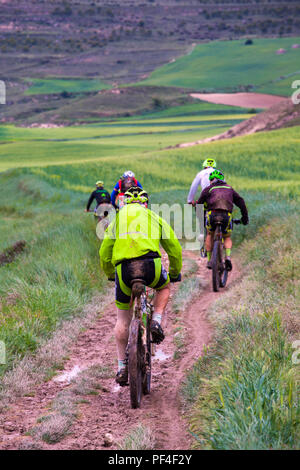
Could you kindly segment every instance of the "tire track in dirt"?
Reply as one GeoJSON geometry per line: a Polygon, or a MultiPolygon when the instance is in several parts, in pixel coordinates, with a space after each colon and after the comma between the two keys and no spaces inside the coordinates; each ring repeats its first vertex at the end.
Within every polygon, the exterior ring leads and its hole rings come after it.
{"type": "MultiPolygon", "coordinates": [[[[162,324],[167,337],[162,344],[157,347],[156,355],[153,360],[152,388],[150,396],[143,396],[141,408],[136,410],[130,408],[129,386],[122,388],[115,384],[114,378],[116,361],[116,351],[113,333],[115,321],[115,308],[113,302],[108,306],[92,327],[81,334],[71,351],[70,358],[65,364],[63,374],[36,388],[34,396],[19,398],[4,415],[0,416],[0,449],[17,449],[31,443],[33,438],[25,434],[36,425],[37,418],[49,414],[52,400],[61,392],[70,389],[72,385],[65,377],[75,371],[86,369],[96,364],[108,367],[112,370],[111,377],[100,380],[101,392],[97,395],[80,396],[77,405],[77,418],[73,423],[70,433],[61,442],[49,445],[39,440],[38,445],[44,449],[106,449],[105,440],[106,433],[113,435],[113,443],[110,449],[118,449],[118,444],[132,428],[141,423],[150,428],[156,437],[156,450],[186,450],[191,448],[192,438],[188,431],[188,426],[180,406],[180,386],[188,370],[202,353],[203,347],[211,341],[213,336],[213,329],[207,318],[208,307],[223,293],[214,293],[211,288],[210,273],[206,269],[206,260],[199,258],[198,252],[183,252],[184,258],[194,259],[198,265],[197,276],[203,281],[208,280],[200,292],[193,297],[193,301],[181,317],[186,333],[186,345],[184,354],[178,359],[173,358],[175,349],[174,340],[176,314],[171,311],[172,298],[178,287],[176,284],[171,286],[171,296],[162,324]]],[[[229,277],[228,287],[240,275],[235,266],[229,277]]]]}

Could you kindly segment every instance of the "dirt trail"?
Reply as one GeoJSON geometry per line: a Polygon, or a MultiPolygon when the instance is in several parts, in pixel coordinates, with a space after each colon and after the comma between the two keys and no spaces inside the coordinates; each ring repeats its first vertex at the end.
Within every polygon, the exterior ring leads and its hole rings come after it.
{"type": "MultiPolygon", "coordinates": [[[[115,363],[115,345],[113,335],[113,330],[115,319],[113,302],[102,314],[93,327],[82,333],[73,348],[62,372],[50,381],[39,386],[35,391],[34,396],[23,397],[13,404],[7,412],[0,416],[0,449],[17,449],[22,448],[34,440],[26,433],[36,425],[37,419],[50,413],[51,403],[60,392],[68,391],[72,385],[69,380],[79,371],[96,364],[109,367],[112,371],[111,377],[100,380],[101,388],[100,394],[81,396],[77,407],[78,417],[74,421],[69,434],[56,444],[48,444],[38,440],[38,447],[45,449],[105,449],[105,434],[110,433],[114,439],[110,449],[118,449],[118,443],[123,439],[130,429],[141,423],[151,428],[156,440],[155,448],[162,450],[190,449],[192,439],[180,407],[179,389],[187,371],[203,351],[203,346],[211,341],[213,333],[212,327],[207,318],[207,310],[211,303],[223,293],[212,293],[209,272],[205,269],[206,260],[200,259],[197,252],[184,252],[184,257],[196,260],[198,264],[197,275],[205,285],[182,317],[187,334],[185,351],[180,358],[174,360],[174,334],[176,314],[171,311],[172,297],[163,320],[163,327],[166,333],[166,338],[162,344],[157,347],[156,355],[153,361],[152,394],[143,397],[141,409],[136,410],[130,409],[129,394],[129,387],[119,387],[114,383],[115,363]]],[[[227,289],[239,275],[236,267],[230,275],[227,289]]],[[[178,287],[175,283],[172,287],[171,297],[178,287]]]]}

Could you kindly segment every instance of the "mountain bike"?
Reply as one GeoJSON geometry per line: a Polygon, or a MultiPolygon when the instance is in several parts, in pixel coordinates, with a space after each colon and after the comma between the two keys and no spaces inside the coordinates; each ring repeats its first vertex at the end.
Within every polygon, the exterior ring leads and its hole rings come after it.
{"type": "MultiPolygon", "coordinates": [[[[218,292],[220,288],[225,288],[228,276],[228,271],[225,266],[224,245],[224,241],[221,228],[222,223],[222,219],[218,220],[216,217],[216,229],[214,235],[214,242],[213,246],[211,262],[212,268],[212,281],[213,291],[218,292]]],[[[242,220],[238,219],[232,219],[233,224],[240,224],[242,220]]]]}
{"type": "Polygon", "coordinates": [[[152,341],[150,329],[151,321],[154,308],[149,300],[143,280],[135,278],[132,282],[132,298],[134,303],[133,316],[130,326],[129,340],[126,353],[128,365],[128,369],[131,404],[132,408],[139,408],[141,403],[142,394],[146,395],[150,393],[151,383],[151,371],[152,341]]]}

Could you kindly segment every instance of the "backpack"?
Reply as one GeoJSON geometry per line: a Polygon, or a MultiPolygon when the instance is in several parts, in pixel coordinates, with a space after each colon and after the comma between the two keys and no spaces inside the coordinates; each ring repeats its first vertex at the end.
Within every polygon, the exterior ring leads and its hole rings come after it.
{"type": "Polygon", "coordinates": [[[137,186],[137,181],[135,178],[129,177],[130,178],[120,179],[119,182],[119,191],[120,193],[124,193],[129,189],[132,187],[137,186]]]}

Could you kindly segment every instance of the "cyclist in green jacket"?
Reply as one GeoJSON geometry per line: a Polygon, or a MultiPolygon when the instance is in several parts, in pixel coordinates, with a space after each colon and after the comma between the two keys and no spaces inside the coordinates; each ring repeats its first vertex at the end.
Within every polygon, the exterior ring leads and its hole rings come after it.
{"type": "Polygon", "coordinates": [[[158,344],[165,338],[161,325],[162,316],[168,301],[170,293],[169,282],[176,282],[181,280],[182,250],[178,240],[174,232],[167,222],[147,208],[148,196],[146,192],[138,187],[132,187],[125,194],[125,205],[116,216],[115,220],[109,225],[100,249],[100,260],[102,269],[110,280],[115,280],[116,289],[117,322],[114,330],[117,344],[118,364],[118,372],[115,380],[121,386],[126,385],[128,380],[128,371],[126,361],[126,349],[129,333],[129,326],[132,318],[131,305],[131,280],[136,278],[143,279],[146,285],[156,290],[154,302],[154,312],[151,326],[152,340],[158,344]],[[169,256],[169,275],[162,265],[161,260],[160,243],[169,256]]]}

